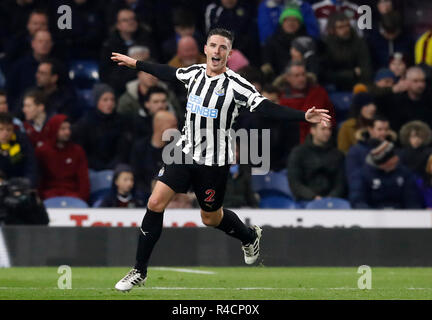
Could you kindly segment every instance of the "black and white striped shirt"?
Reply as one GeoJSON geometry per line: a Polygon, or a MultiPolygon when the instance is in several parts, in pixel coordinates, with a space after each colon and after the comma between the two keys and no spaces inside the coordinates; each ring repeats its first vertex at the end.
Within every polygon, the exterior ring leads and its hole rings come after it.
{"type": "Polygon", "coordinates": [[[233,137],[232,127],[241,107],[245,107],[252,111],[261,112],[273,118],[297,121],[305,121],[305,112],[275,104],[261,95],[250,82],[231,70],[227,68],[225,72],[217,76],[209,77],[206,73],[206,64],[197,64],[189,67],[176,69],[167,65],[150,63],[143,61],[137,61],[136,69],[152,74],[162,80],[169,81],[179,80],[185,85],[187,92],[186,120],[182,131],[182,135],[177,145],[182,148],[183,153],[197,162],[209,166],[223,166],[234,162],[233,137]]]}
{"type": "Polygon", "coordinates": [[[233,162],[234,157],[231,127],[239,113],[239,107],[247,107],[252,112],[265,98],[256,90],[254,86],[238,74],[227,68],[226,72],[216,76],[210,77],[206,74],[206,64],[201,64],[177,69],[176,74],[177,79],[184,83],[187,90],[186,120],[178,146],[182,145],[183,152],[191,156],[195,161],[209,166],[214,165],[222,166],[233,162]]]}

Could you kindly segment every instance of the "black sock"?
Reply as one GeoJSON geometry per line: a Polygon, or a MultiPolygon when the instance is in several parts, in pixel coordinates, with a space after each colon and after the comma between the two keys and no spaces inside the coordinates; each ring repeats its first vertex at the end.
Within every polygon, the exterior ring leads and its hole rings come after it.
{"type": "Polygon", "coordinates": [[[216,228],[223,231],[229,235],[240,240],[243,245],[251,243],[255,240],[256,234],[253,229],[246,226],[238,217],[233,211],[227,209],[223,209],[223,217],[220,223],[216,228]]]}
{"type": "Polygon", "coordinates": [[[141,273],[146,273],[149,259],[153,249],[161,234],[163,225],[163,212],[154,212],[147,208],[147,211],[142,221],[141,227],[139,231],[138,247],[137,248],[135,269],[138,269],[141,273]]]}

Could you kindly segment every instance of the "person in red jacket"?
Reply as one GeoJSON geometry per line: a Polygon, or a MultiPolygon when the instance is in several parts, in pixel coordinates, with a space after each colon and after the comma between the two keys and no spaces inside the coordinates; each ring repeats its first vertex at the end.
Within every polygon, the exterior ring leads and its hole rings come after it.
{"type": "MultiPolygon", "coordinates": [[[[300,62],[291,62],[287,67],[285,73],[274,81],[274,85],[280,89],[282,93],[279,102],[280,105],[287,106],[298,110],[305,111],[314,106],[321,109],[327,109],[331,118],[332,127],[334,128],[336,124],[335,110],[325,89],[321,86],[317,84],[313,77],[308,77],[304,63],[300,62]]],[[[310,130],[310,124],[306,122],[300,122],[300,135],[299,142],[303,143],[310,130]]]]}
{"type": "Polygon", "coordinates": [[[67,196],[79,198],[85,201],[89,199],[90,188],[87,158],[84,151],[81,146],[70,141],[71,135],[71,125],[66,115],[59,114],[52,117],[46,124],[47,137],[43,145],[36,149],[36,156],[39,162],[40,176],[39,193],[42,199],[61,196],[67,196]]]}

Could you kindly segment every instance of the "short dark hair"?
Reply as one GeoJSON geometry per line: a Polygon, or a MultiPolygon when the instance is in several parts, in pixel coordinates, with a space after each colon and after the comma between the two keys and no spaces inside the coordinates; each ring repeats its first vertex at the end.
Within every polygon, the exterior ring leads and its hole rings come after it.
{"type": "Polygon", "coordinates": [[[330,15],[328,19],[327,26],[327,30],[329,34],[334,34],[335,32],[336,23],[342,21],[348,21],[350,20],[346,14],[342,12],[337,11],[330,14],[330,15]]]}
{"type": "Polygon", "coordinates": [[[0,124],[13,125],[13,117],[11,113],[7,112],[3,113],[0,113],[0,124]]]}
{"type": "Polygon", "coordinates": [[[61,62],[58,60],[54,58],[45,58],[40,61],[39,65],[43,63],[49,64],[51,67],[51,75],[57,75],[58,77],[58,82],[56,83],[60,84],[63,83],[66,77],[65,70],[61,62]]]}
{"type": "Polygon", "coordinates": [[[377,114],[377,116],[376,114],[370,123],[370,126],[374,128],[375,122],[379,121],[384,122],[390,122],[388,118],[381,114],[377,114]]]}
{"type": "Polygon", "coordinates": [[[0,96],[7,96],[7,91],[5,89],[1,89],[0,87],[0,96]]]}
{"type": "Polygon", "coordinates": [[[32,90],[27,91],[24,96],[24,100],[26,98],[31,98],[33,99],[35,104],[38,105],[42,104],[45,105],[46,103],[46,98],[44,93],[40,90],[34,89],[30,89],[32,90]]]}
{"type": "Polygon", "coordinates": [[[168,94],[166,90],[158,86],[153,86],[148,89],[147,93],[144,98],[144,102],[148,102],[153,94],[165,94],[168,98],[168,94]]]}
{"type": "Polygon", "coordinates": [[[210,30],[207,36],[207,42],[209,38],[214,35],[218,35],[226,38],[230,41],[232,45],[234,41],[234,34],[230,31],[226,29],[222,28],[215,28],[211,30],[210,30]]]}
{"type": "Polygon", "coordinates": [[[280,93],[278,89],[278,88],[271,84],[268,84],[268,83],[263,86],[262,92],[274,93],[278,94],[280,93]]]}

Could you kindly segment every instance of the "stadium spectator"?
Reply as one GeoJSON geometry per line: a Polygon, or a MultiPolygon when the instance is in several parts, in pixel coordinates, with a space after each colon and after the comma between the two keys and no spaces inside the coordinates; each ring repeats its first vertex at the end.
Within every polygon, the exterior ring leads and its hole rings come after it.
{"type": "Polygon", "coordinates": [[[26,135],[18,131],[14,130],[13,119],[12,115],[9,113],[0,113],[0,170],[6,175],[6,179],[9,179],[17,177],[21,177],[29,179],[32,186],[36,186],[37,174],[37,166],[33,148],[26,135]]]}
{"type": "Polygon", "coordinates": [[[402,147],[399,154],[401,163],[411,170],[413,172],[419,176],[422,176],[426,167],[427,160],[432,153],[431,140],[432,142],[432,132],[428,124],[422,121],[411,121],[402,126],[399,136],[402,147]]]}
{"type": "Polygon", "coordinates": [[[325,51],[323,58],[325,62],[324,79],[329,85],[334,85],[336,90],[341,91],[351,91],[354,85],[359,82],[366,83],[370,82],[372,71],[369,50],[366,41],[359,37],[355,31],[350,25],[348,17],[343,13],[336,12],[329,17],[328,26],[328,36],[324,39],[325,51]]]}
{"type": "Polygon", "coordinates": [[[134,117],[133,122],[133,131],[134,139],[138,139],[146,137],[151,135],[153,131],[153,121],[154,115],[158,112],[162,110],[172,112],[175,116],[175,111],[173,107],[168,103],[168,94],[166,90],[157,86],[153,86],[155,87],[150,87],[148,91],[138,112],[138,115],[134,117]]]}
{"type": "Polygon", "coordinates": [[[106,207],[129,208],[140,208],[146,206],[147,199],[142,199],[136,196],[135,192],[135,188],[134,177],[132,168],[126,164],[118,164],[115,169],[112,182],[112,186],[110,192],[102,201],[99,207],[106,207]]]}
{"type": "Polygon", "coordinates": [[[350,1],[342,0],[322,0],[313,4],[312,7],[319,24],[320,32],[322,36],[328,35],[328,25],[330,20],[330,16],[336,12],[342,13],[346,14],[349,18],[349,22],[354,29],[361,35],[361,31],[358,27],[357,20],[358,22],[359,15],[357,11],[358,9],[358,5],[350,1]]]}
{"type": "Polygon", "coordinates": [[[124,117],[115,111],[115,101],[114,90],[106,84],[101,83],[94,86],[93,92],[96,108],[90,110],[72,127],[73,141],[81,145],[85,151],[87,156],[89,168],[96,171],[105,170],[109,169],[113,170],[118,163],[127,163],[131,139],[130,124],[124,117]]]}
{"type": "Polygon", "coordinates": [[[352,146],[347,152],[345,164],[346,164],[345,171],[349,181],[352,174],[363,166],[367,155],[372,148],[375,140],[384,141],[386,140],[395,143],[397,140],[397,134],[391,130],[389,120],[381,115],[376,115],[371,123],[367,127],[367,129],[363,129],[356,131],[355,136],[357,143],[352,146]]]}
{"type": "Polygon", "coordinates": [[[421,194],[423,197],[425,205],[428,209],[432,209],[432,155],[430,155],[427,161],[426,167],[421,176],[417,178],[416,182],[421,194]]]}
{"type": "Polygon", "coordinates": [[[12,65],[7,74],[7,88],[9,103],[12,112],[16,111],[19,107],[19,99],[24,92],[26,90],[36,85],[36,74],[40,61],[50,56],[53,44],[51,33],[45,30],[39,30],[34,35],[31,42],[32,52],[19,59],[12,65]]]}
{"type": "Polygon", "coordinates": [[[350,188],[349,197],[352,207],[358,209],[418,209],[423,208],[423,202],[417,188],[414,176],[410,170],[400,164],[399,158],[395,152],[393,143],[386,141],[375,141],[374,147],[368,154],[366,158],[366,162],[361,169],[354,172],[350,178],[350,188]]]}
{"type": "Polygon", "coordinates": [[[160,87],[166,91],[168,95],[168,104],[174,108],[175,110],[179,110],[177,98],[172,90],[163,82],[159,80],[151,74],[140,71],[138,71],[137,75],[137,79],[130,81],[126,85],[126,91],[120,97],[118,101],[117,109],[117,113],[129,116],[134,117],[138,116],[142,111],[141,110],[145,100],[147,99],[147,94],[150,88],[154,86],[160,87]]]}
{"type": "Polygon", "coordinates": [[[47,130],[45,143],[36,149],[36,155],[39,166],[40,177],[38,191],[43,200],[54,197],[65,196],[79,198],[86,202],[89,198],[90,188],[87,159],[83,148],[71,141],[71,124],[66,115],[61,114],[57,114],[50,119],[46,125],[47,130]]]}
{"type": "Polygon", "coordinates": [[[393,73],[396,77],[396,81],[398,81],[405,78],[406,73],[408,66],[409,63],[407,57],[403,53],[399,52],[394,52],[390,57],[390,59],[388,67],[393,73]]]}
{"type": "Polygon", "coordinates": [[[337,139],[338,149],[346,155],[351,146],[355,145],[357,143],[356,134],[357,130],[363,130],[370,126],[374,118],[377,109],[372,96],[368,93],[362,92],[354,95],[352,104],[351,109],[351,117],[344,121],[340,127],[338,133],[337,139]]]}
{"type": "Polygon", "coordinates": [[[46,138],[46,130],[44,130],[45,125],[49,119],[45,110],[45,98],[44,94],[40,91],[36,90],[31,90],[24,95],[23,104],[23,111],[25,120],[23,125],[28,136],[34,148],[41,146],[44,142],[46,138]]]}
{"type": "Polygon", "coordinates": [[[315,39],[319,39],[320,35],[319,25],[311,5],[307,1],[297,0],[263,0],[258,7],[258,16],[257,18],[260,43],[264,45],[269,37],[273,35],[279,25],[279,18],[281,13],[285,7],[295,7],[299,9],[304,20],[304,24],[306,28],[307,34],[315,39]]]}
{"type": "Polygon", "coordinates": [[[196,40],[191,36],[184,36],[178,41],[177,46],[177,52],[167,64],[171,66],[177,68],[181,68],[190,66],[194,64],[202,64],[206,62],[206,58],[204,54],[203,54],[198,50],[198,46],[196,40]]]}
{"type": "Polygon", "coordinates": [[[72,23],[72,28],[68,29],[52,28],[56,44],[62,47],[69,59],[99,59],[100,49],[106,33],[102,6],[106,4],[101,1],[83,0],[71,0],[66,2],[62,0],[51,0],[50,2],[53,15],[57,15],[57,10],[61,5],[66,4],[70,6],[72,15],[71,17],[72,23]]]}
{"type": "Polygon", "coordinates": [[[432,41],[431,43],[432,35],[432,29],[431,29],[422,34],[416,42],[415,45],[415,64],[424,64],[430,67],[432,67],[432,41]]]}
{"type": "Polygon", "coordinates": [[[279,26],[275,33],[269,38],[263,48],[263,63],[261,70],[266,74],[273,74],[277,76],[281,74],[291,59],[291,46],[294,39],[300,36],[305,36],[306,34],[305,28],[303,24],[303,18],[299,9],[291,8],[287,8],[282,11],[279,20],[279,26]]]}
{"type": "MultiPolygon", "coordinates": [[[[288,65],[285,73],[277,79],[276,79],[274,83],[282,92],[279,103],[282,105],[287,106],[304,111],[311,107],[316,106],[320,108],[329,110],[329,114],[332,118],[332,125],[336,126],[336,121],[334,108],[325,89],[316,83],[313,78],[307,76],[305,65],[300,62],[293,62],[288,65]]],[[[306,137],[310,130],[310,124],[301,122],[300,125],[300,143],[304,142],[306,137]]]]}
{"type": "Polygon", "coordinates": [[[181,8],[176,8],[173,12],[173,20],[174,34],[162,43],[162,48],[163,62],[167,62],[177,54],[179,41],[184,37],[189,36],[194,38],[197,44],[200,51],[201,51],[205,44],[205,40],[202,34],[197,30],[196,25],[196,20],[194,15],[192,11],[181,8]]]}
{"type": "Polygon", "coordinates": [[[310,134],[303,145],[295,147],[290,154],[288,162],[288,181],[295,198],[300,201],[306,201],[328,197],[335,197],[342,198],[345,194],[345,183],[343,166],[344,158],[343,154],[333,146],[331,145],[330,140],[332,133],[332,129],[321,124],[311,125],[310,134]]]}
{"type": "Polygon", "coordinates": [[[412,37],[403,27],[402,17],[398,12],[393,10],[381,16],[378,28],[373,29],[370,35],[367,39],[371,52],[374,68],[376,69],[388,66],[388,62],[392,54],[396,52],[400,52],[408,56],[410,61],[412,58],[412,52],[414,45],[412,37]]]}
{"type": "MultiPolygon", "coordinates": [[[[126,77],[132,73],[113,64],[109,57],[110,57],[112,52],[117,52],[125,54],[132,54],[128,51],[131,46],[143,46],[148,48],[150,55],[153,59],[158,59],[158,56],[155,45],[149,32],[144,29],[138,24],[135,12],[130,9],[121,9],[117,14],[117,20],[115,26],[115,28],[104,43],[101,50],[100,67],[100,75],[101,81],[109,84],[114,87],[116,93],[119,95],[123,93],[126,82],[131,80],[135,77],[126,77]]],[[[133,70],[132,74],[137,72],[133,70]]]]}
{"type": "Polygon", "coordinates": [[[406,91],[395,94],[385,96],[377,102],[378,110],[389,118],[392,129],[399,131],[402,125],[407,122],[414,120],[420,120],[428,123],[432,123],[432,108],[429,107],[432,105],[432,96],[430,90],[427,90],[426,85],[426,76],[424,71],[418,66],[408,68],[406,75],[406,91]]]}
{"type": "Polygon", "coordinates": [[[398,81],[396,76],[390,69],[384,68],[380,68],[376,73],[374,78],[374,82],[369,86],[368,91],[378,100],[387,96],[397,93],[405,91],[407,88],[407,84],[404,78],[398,81]]]}
{"type": "MultiPolygon", "coordinates": [[[[9,111],[9,107],[7,99],[7,94],[6,90],[0,89],[0,113],[8,113],[9,111]]],[[[25,132],[25,129],[22,121],[18,118],[14,116],[13,115],[13,119],[14,129],[23,133],[25,132]]]]}
{"type": "Polygon", "coordinates": [[[45,96],[45,109],[48,118],[49,118],[58,113],[66,114],[72,122],[77,120],[81,114],[81,112],[77,103],[77,97],[73,88],[66,83],[66,76],[64,67],[57,59],[43,59],[39,64],[36,74],[36,84],[39,90],[43,92],[45,96]]]}
{"type": "Polygon", "coordinates": [[[137,194],[148,197],[150,195],[152,188],[152,181],[164,163],[162,156],[163,147],[167,144],[167,141],[162,140],[162,136],[165,130],[172,129],[177,129],[177,119],[173,113],[162,110],[156,113],[153,118],[153,132],[151,136],[148,136],[134,142],[131,154],[130,161],[136,181],[137,194]]]}
{"type": "Polygon", "coordinates": [[[313,39],[309,37],[298,37],[293,40],[291,44],[290,55],[291,53],[291,61],[302,62],[306,65],[306,71],[310,74],[314,75],[317,80],[319,79],[319,64],[318,57],[316,53],[316,47],[315,43],[313,39]]]}
{"type": "Polygon", "coordinates": [[[13,34],[5,46],[5,58],[8,64],[10,64],[22,57],[31,53],[31,45],[32,39],[36,32],[40,30],[48,31],[49,21],[49,17],[46,11],[39,9],[35,9],[29,14],[27,22],[26,29],[20,32],[13,34]]]}
{"type": "Polygon", "coordinates": [[[218,1],[214,1],[207,6],[205,12],[205,21],[206,33],[215,28],[226,28],[233,32],[236,39],[232,48],[237,49],[243,53],[253,65],[257,65],[259,61],[259,50],[258,31],[255,18],[254,20],[255,12],[253,7],[248,1],[230,0],[222,0],[218,1]]]}

